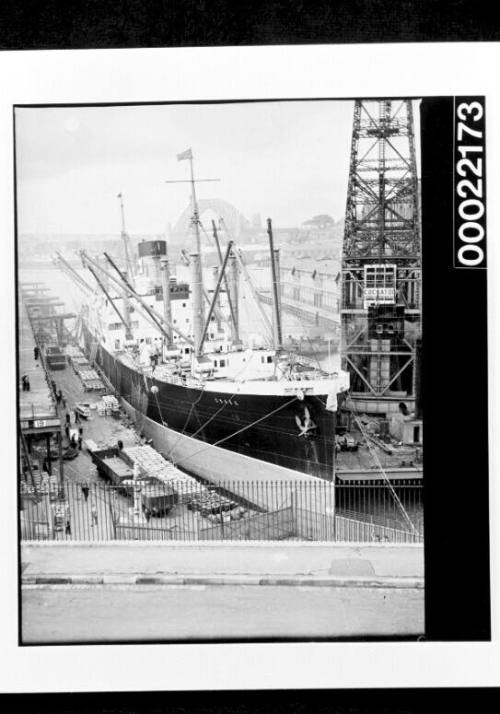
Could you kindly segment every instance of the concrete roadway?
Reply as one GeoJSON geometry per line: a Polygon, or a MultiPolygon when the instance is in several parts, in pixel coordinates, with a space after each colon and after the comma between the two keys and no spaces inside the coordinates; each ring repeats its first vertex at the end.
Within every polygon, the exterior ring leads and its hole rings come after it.
{"type": "Polygon", "coordinates": [[[85,643],[209,640],[224,639],[243,640],[261,638],[342,638],[398,636],[415,638],[423,633],[424,591],[412,589],[351,587],[245,586],[240,585],[180,586],[94,586],[90,585],[23,586],[22,607],[23,644],[85,643]]]}

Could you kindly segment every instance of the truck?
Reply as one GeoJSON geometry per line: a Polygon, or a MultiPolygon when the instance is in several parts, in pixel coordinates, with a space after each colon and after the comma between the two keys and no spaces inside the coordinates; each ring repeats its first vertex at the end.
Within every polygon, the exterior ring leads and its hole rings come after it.
{"type": "Polygon", "coordinates": [[[85,419],[89,419],[91,414],[91,410],[90,406],[91,406],[89,402],[77,402],[74,408],[76,413],[78,411],[79,416],[85,419]]]}
{"type": "Polygon", "coordinates": [[[152,479],[151,481],[143,486],[140,491],[143,511],[147,517],[152,516],[159,517],[168,514],[173,506],[177,503],[177,495],[174,489],[169,485],[152,479]]]}
{"type": "Polygon", "coordinates": [[[129,480],[133,480],[133,473],[132,466],[122,458],[122,453],[118,447],[105,447],[107,448],[93,450],[90,452],[93,463],[96,465],[99,475],[109,480],[116,486],[121,486],[123,481],[129,480]]]}
{"type": "Polygon", "coordinates": [[[66,365],[66,356],[59,346],[54,344],[45,346],[45,359],[46,363],[50,370],[58,370],[65,369],[66,365]]]}
{"type": "Polygon", "coordinates": [[[108,447],[101,449],[92,449],[90,452],[93,463],[95,464],[100,475],[108,480],[117,487],[118,491],[129,497],[133,496],[134,488],[138,488],[140,492],[143,512],[148,516],[157,516],[166,515],[177,502],[177,493],[172,486],[144,473],[144,468],[140,469],[143,473],[140,479],[134,482],[133,467],[133,461],[117,447],[108,447]]]}

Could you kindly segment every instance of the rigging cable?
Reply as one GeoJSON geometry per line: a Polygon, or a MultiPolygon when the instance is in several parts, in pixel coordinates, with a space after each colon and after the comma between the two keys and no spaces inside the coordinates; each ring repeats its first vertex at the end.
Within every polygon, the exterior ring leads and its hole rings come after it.
{"type": "Polygon", "coordinates": [[[237,247],[236,241],[232,237],[227,227],[223,218],[221,217],[219,221],[228,238],[233,241],[235,248],[233,252],[238,262],[245,281],[249,289],[253,300],[260,314],[263,323],[266,329],[266,333],[264,337],[267,343],[268,347],[272,347],[274,343],[273,332],[273,328],[261,302],[258,291],[255,288],[252,281],[243,258],[243,253],[241,249],[237,247]]]}
{"type": "Polygon", "coordinates": [[[160,404],[158,398],[158,394],[157,389],[156,385],[152,385],[151,390],[151,391],[154,395],[158,410],[160,416],[161,422],[163,426],[168,426],[168,423],[164,420],[160,404]],[[153,386],[156,387],[156,391],[153,391],[153,386]]]}
{"type": "Polygon", "coordinates": [[[320,362],[319,359],[317,351],[316,351],[312,342],[308,334],[306,337],[312,350],[313,355],[318,365],[319,370],[322,371],[322,367],[320,362]]]}
{"type": "MultiPolygon", "coordinates": [[[[259,418],[251,423],[211,444],[209,444],[201,449],[186,457],[187,460],[191,459],[198,454],[212,447],[214,447],[230,439],[247,430],[283,409],[298,399],[299,398],[295,396],[275,409],[259,418]]],[[[181,463],[182,460],[176,463],[181,463]]]]}
{"type": "MultiPolygon", "coordinates": [[[[172,447],[167,457],[168,459],[172,460],[172,455],[181,438],[185,433],[186,428],[191,416],[192,410],[200,401],[205,389],[205,383],[201,392],[198,398],[191,406],[191,408],[182,430],[180,433],[178,438],[172,447]]],[[[189,435],[192,439],[209,424],[219,413],[225,409],[228,404],[226,403],[220,408],[193,434],[189,435]]],[[[246,363],[242,370],[237,374],[235,380],[239,378],[246,370],[249,364],[250,363],[246,363]]],[[[234,391],[230,396],[228,402],[239,393],[234,391]]]]}
{"type": "Polygon", "coordinates": [[[202,385],[200,392],[196,400],[192,402],[189,412],[181,432],[179,434],[177,439],[167,455],[167,460],[171,460],[173,464],[172,454],[174,450],[184,434],[192,414],[193,410],[200,401],[204,393],[205,385],[202,385]]]}
{"type": "Polygon", "coordinates": [[[377,453],[374,450],[367,436],[359,418],[357,410],[351,398],[351,402],[353,409],[353,415],[356,422],[361,433],[364,437],[369,450],[379,468],[393,498],[400,510],[405,520],[410,527],[413,535],[420,535],[417,530],[402,503],[395,490],[382,465],[377,453]]]}

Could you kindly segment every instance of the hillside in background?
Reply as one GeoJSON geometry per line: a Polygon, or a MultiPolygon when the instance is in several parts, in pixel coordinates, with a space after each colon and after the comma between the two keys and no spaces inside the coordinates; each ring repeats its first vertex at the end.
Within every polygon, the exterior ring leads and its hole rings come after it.
{"type": "MultiPolygon", "coordinates": [[[[311,222],[305,222],[300,227],[282,228],[274,228],[275,246],[280,248],[281,259],[285,265],[299,261],[339,261],[345,223],[341,221],[317,225],[311,222]]],[[[78,252],[83,248],[94,254],[108,251],[120,260],[123,250],[123,244],[120,236],[116,234],[89,235],[85,234],[39,234],[22,234],[18,240],[18,255],[20,264],[50,263],[56,251],[60,251],[73,263],[79,263],[78,252]]],[[[249,264],[268,259],[268,236],[264,229],[251,227],[246,231],[242,231],[237,242],[249,264]]],[[[170,259],[176,263],[180,261],[182,248],[189,251],[193,245],[193,239],[189,234],[183,236],[173,235],[167,240],[170,259]]],[[[204,264],[216,264],[217,254],[208,230],[202,237],[202,246],[204,264]]],[[[133,247],[143,240],[165,239],[165,236],[156,234],[130,235],[133,247]]],[[[221,242],[224,243],[227,237],[221,232],[221,242]]]]}

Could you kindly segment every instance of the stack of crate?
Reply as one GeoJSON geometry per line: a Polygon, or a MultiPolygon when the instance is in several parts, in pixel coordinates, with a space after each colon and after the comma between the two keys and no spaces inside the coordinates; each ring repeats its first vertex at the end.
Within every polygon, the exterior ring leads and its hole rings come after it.
{"type": "Polygon", "coordinates": [[[74,372],[79,375],[84,370],[90,369],[90,364],[86,358],[82,354],[77,356],[73,356],[71,361],[74,372]]]}
{"type": "Polygon", "coordinates": [[[192,500],[193,496],[206,491],[205,487],[200,484],[196,479],[183,473],[151,447],[147,446],[129,447],[125,448],[123,453],[131,465],[136,462],[140,468],[141,476],[149,477],[170,485],[177,491],[179,503],[186,503],[192,500]]]}
{"type": "Polygon", "coordinates": [[[107,415],[111,415],[120,416],[120,405],[118,401],[115,396],[111,395],[104,395],[100,403],[102,411],[107,415]]]}
{"type": "Polygon", "coordinates": [[[105,405],[106,410],[107,409],[113,410],[119,408],[119,403],[115,396],[111,395],[106,395],[102,397],[102,401],[105,405]]]}
{"type": "Polygon", "coordinates": [[[91,391],[104,390],[105,388],[103,383],[99,377],[98,373],[92,369],[82,369],[78,373],[84,387],[85,391],[91,391]]]}
{"type": "Polygon", "coordinates": [[[57,476],[54,473],[51,475],[44,471],[33,470],[33,478],[38,494],[43,495],[49,495],[50,500],[55,500],[58,495],[59,485],[57,476]]]}

